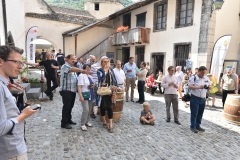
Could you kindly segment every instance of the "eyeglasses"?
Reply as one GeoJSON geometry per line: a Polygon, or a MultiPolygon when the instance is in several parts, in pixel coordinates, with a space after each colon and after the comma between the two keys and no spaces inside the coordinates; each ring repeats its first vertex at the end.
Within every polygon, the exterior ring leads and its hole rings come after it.
{"type": "Polygon", "coordinates": [[[13,62],[19,66],[21,65],[22,67],[24,64],[24,63],[20,61],[14,60],[8,60],[8,59],[5,61],[9,61],[13,62]]]}
{"type": "Polygon", "coordinates": [[[169,70],[174,72],[176,70],[169,70]]]}
{"type": "Polygon", "coordinates": [[[109,63],[109,61],[102,61],[105,63],[109,63]]]}

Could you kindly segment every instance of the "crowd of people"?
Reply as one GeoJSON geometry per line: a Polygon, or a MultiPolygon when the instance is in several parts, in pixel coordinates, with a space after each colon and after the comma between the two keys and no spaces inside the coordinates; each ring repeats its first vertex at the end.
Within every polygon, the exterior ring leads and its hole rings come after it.
{"type": "MultiPolygon", "coordinates": [[[[212,97],[212,106],[215,106],[215,95],[218,90],[222,91],[223,96],[222,101],[224,106],[227,94],[231,94],[238,93],[238,88],[239,80],[234,68],[226,68],[226,73],[222,77],[219,90],[216,86],[217,83],[212,74],[207,74],[207,69],[204,65],[195,69],[194,75],[190,69],[186,69],[186,73],[183,73],[180,66],[169,66],[165,76],[160,70],[157,76],[151,72],[149,63],[141,62],[140,69],[136,66],[134,57],[129,57],[129,62],[123,65],[121,61],[117,60],[114,68],[110,68],[110,59],[106,56],[101,56],[98,62],[94,55],[90,55],[89,59],[77,58],[72,54],[65,56],[59,48],[59,52],[55,56],[55,51],[49,52],[48,51],[41,55],[42,61],[38,63],[25,62],[25,64],[35,66],[44,66],[45,70],[45,76],[47,80],[47,89],[45,92],[49,99],[53,101],[53,90],[59,86],[59,91],[63,102],[62,112],[61,127],[67,129],[72,129],[72,125],[76,125],[72,117],[72,110],[77,96],[82,105],[81,128],[83,131],[87,131],[88,127],[92,127],[89,117],[96,118],[93,107],[98,106],[97,114],[101,115],[103,128],[107,129],[109,133],[114,133],[113,120],[113,106],[116,105],[116,92],[125,92],[125,99],[126,103],[131,102],[142,104],[143,108],[140,114],[140,123],[154,125],[155,117],[150,109],[150,103],[146,102],[145,95],[145,87],[149,87],[151,95],[154,95],[158,87],[160,94],[164,94],[166,109],[166,121],[168,124],[171,120],[170,109],[172,105],[173,110],[174,122],[179,125],[181,125],[179,118],[179,100],[184,98],[187,95],[191,95],[190,100],[185,102],[186,106],[190,106],[191,115],[190,116],[190,130],[195,133],[206,131],[201,126],[202,118],[208,97],[212,97]],[[136,86],[135,82],[137,78],[137,88],[139,95],[139,99],[134,102],[134,91],[136,86]],[[60,82],[58,84],[56,70],[60,71],[60,82]],[[109,122],[107,126],[106,116],[106,112],[109,122]],[[184,97],[182,94],[182,88],[184,91],[184,97]]],[[[24,139],[24,120],[36,112],[33,108],[23,102],[24,107],[21,108],[17,105],[16,100],[11,94],[9,85],[11,77],[17,77],[19,72],[24,64],[22,60],[22,56],[23,50],[16,47],[0,46],[0,136],[0,152],[1,158],[6,159],[14,158],[21,159],[27,159],[27,151],[24,139]]],[[[20,90],[24,90],[19,84],[12,82],[14,87],[20,90]]]]}

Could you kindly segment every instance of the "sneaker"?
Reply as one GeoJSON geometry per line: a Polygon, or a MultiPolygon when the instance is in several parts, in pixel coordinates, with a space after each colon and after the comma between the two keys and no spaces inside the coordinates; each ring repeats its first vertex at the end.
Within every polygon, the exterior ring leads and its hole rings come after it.
{"type": "Polygon", "coordinates": [[[92,127],[92,125],[89,121],[86,125],[85,123],[86,126],[91,127],[92,127]]]}
{"type": "Polygon", "coordinates": [[[170,122],[170,118],[167,118],[166,121],[167,122],[169,123],[170,122]]]}
{"type": "Polygon", "coordinates": [[[191,131],[195,133],[198,133],[198,130],[195,128],[190,128],[191,131]]]}
{"type": "Polygon", "coordinates": [[[87,131],[87,127],[84,125],[82,126],[81,127],[82,131],[87,131]]]}
{"type": "Polygon", "coordinates": [[[150,122],[150,125],[154,126],[152,125],[156,124],[154,122],[150,122]]]}
{"type": "Polygon", "coordinates": [[[204,132],[206,130],[200,127],[195,128],[199,131],[204,132]]]}

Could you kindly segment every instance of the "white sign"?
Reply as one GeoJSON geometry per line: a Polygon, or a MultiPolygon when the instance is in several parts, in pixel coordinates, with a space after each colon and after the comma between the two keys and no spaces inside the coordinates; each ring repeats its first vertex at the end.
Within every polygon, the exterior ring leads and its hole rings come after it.
{"type": "Polygon", "coordinates": [[[36,48],[36,44],[32,43],[31,42],[35,40],[37,36],[38,28],[37,26],[32,26],[34,27],[31,27],[28,31],[26,35],[26,49],[27,61],[31,63],[35,63],[35,56],[36,48]]]}
{"type": "Polygon", "coordinates": [[[223,65],[225,57],[226,57],[226,53],[227,53],[230,42],[232,36],[231,35],[227,35],[218,39],[218,40],[215,44],[212,57],[211,68],[211,72],[210,72],[217,81],[218,82],[219,80],[223,65]]]}

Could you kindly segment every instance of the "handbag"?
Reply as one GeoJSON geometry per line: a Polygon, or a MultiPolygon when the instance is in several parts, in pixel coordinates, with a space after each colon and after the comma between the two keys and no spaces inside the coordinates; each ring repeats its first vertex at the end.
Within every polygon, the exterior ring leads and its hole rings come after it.
{"type": "Polygon", "coordinates": [[[97,94],[101,96],[107,95],[111,95],[112,94],[112,90],[111,89],[108,85],[107,83],[106,87],[98,87],[97,94]]]}
{"type": "Polygon", "coordinates": [[[82,92],[82,97],[83,95],[84,100],[89,100],[90,96],[90,92],[82,92]]]}
{"type": "MultiPolygon", "coordinates": [[[[108,84],[104,87],[102,86],[98,87],[97,94],[101,96],[107,95],[111,95],[112,94],[112,90],[111,89],[108,85],[108,84]]],[[[112,80],[111,77],[111,76],[109,73],[110,79],[110,85],[112,80]]]]}

